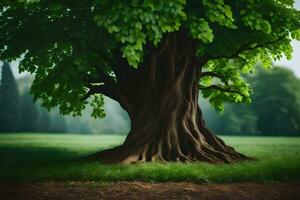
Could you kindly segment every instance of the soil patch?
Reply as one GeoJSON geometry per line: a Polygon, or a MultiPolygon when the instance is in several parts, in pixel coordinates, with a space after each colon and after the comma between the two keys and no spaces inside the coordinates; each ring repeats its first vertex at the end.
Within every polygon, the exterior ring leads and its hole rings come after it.
{"type": "Polygon", "coordinates": [[[193,200],[191,199],[204,200],[300,200],[300,182],[288,183],[280,183],[264,184],[247,182],[245,183],[223,184],[198,184],[186,182],[174,183],[173,182],[161,183],[131,182],[101,183],[89,182],[49,182],[45,183],[10,183],[0,183],[0,200],[44,200],[48,199],[59,200],[95,200],[106,199],[110,200],[129,199],[153,200],[156,199],[193,200]]]}

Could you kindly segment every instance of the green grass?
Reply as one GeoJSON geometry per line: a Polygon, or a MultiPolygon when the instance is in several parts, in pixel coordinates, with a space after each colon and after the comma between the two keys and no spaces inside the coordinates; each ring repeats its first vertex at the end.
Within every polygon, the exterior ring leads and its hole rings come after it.
{"type": "Polygon", "coordinates": [[[0,182],[9,181],[9,182],[18,181],[65,181],[82,180],[106,182],[117,181],[132,181],[136,180],[156,182],[177,181],[210,182],[232,182],[253,181],[257,182],[290,181],[295,181],[300,180],[300,138],[292,137],[222,137],[225,141],[233,146],[239,151],[248,155],[256,157],[258,161],[233,164],[215,165],[203,163],[184,164],[180,163],[175,163],[165,164],[155,163],[128,165],[102,165],[97,162],[92,162],[88,163],[77,160],[82,156],[119,144],[124,140],[124,136],[110,136],[104,135],[94,136],[72,135],[38,134],[0,134],[0,182]]]}

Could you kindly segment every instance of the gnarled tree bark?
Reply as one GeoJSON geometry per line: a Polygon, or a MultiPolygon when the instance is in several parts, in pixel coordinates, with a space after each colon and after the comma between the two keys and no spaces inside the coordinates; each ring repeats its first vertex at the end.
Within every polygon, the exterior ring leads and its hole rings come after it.
{"type": "Polygon", "coordinates": [[[248,159],[246,156],[236,151],[231,147],[227,145],[218,137],[206,128],[198,102],[199,90],[199,80],[201,76],[201,66],[205,64],[206,60],[197,60],[195,56],[195,50],[192,40],[187,38],[184,33],[171,33],[165,40],[161,46],[157,47],[149,46],[147,55],[142,65],[137,71],[129,73],[131,78],[118,80],[118,99],[122,107],[128,112],[131,119],[131,130],[123,144],[112,149],[105,150],[88,156],[87,159],[98,160],[107,163],[128,163],[150,161],[180,161],[184,162],[203,161],[214,163],[231,163],[237,161],[248,159]]]}

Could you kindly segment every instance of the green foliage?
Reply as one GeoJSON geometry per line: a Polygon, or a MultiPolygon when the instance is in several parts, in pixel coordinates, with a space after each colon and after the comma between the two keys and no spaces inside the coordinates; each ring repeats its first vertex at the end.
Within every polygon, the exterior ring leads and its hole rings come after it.
{"type": "Polygon", "coordinates": [[[151,0],[107,1],[98,0],[84,1],[66,1],[36,0],[34,1],[1,1],[0,6],[0,59],[9,61],[22,57],[20,71],[26,70],[36,74],[32,89],[35,99],[41,98],[46,108],[58,107],[63,114],[79,115],[88,103],[96,105],[93,116],[98,117],[103,117],[103,103],[100,99],[93,101],[81,100],[87,95],[89,80],[101,80],[103,74],[115,80],[114,68],[121,68],[118,62],[119,49],[130,65],[136,68],[140,67],[148,50],[144,47],[149,44],[156,46],[171,32],[185,31],[188,36],[194,39],[193,44],[196,50],[198,59],[209,58],[207,66],[197,66],[218,73],[225,73],[229,82],[226,86],[223,81],[217,83],[227,90],[238,91],[239,95],[214,89],[202,92],[218,110],[222,111],[222,102],[227,101],[234,102],[249,101],[249,90],[246,83],[241,79],[241,74],[251,72],[255,63],[260,60],[266,66],[270,66],[272,60],[281,58],[284,54],[291,59],[292,49],[290,45],[291,39],[300,39],[300,12],[293,8],[293,0],[241,0],[237,1],[219,0],[207,0],[199,1],[193,0],[155,1],[151,0]]]}
{"type": "Polygon", "coordinates": [[[223,113],[224,109],[224,105],[223,104],[225,101],[235,103],[239,103],[244,102],[251,103],[250,96],[251,91],[248,86],[249,86],[243,78],[240,71],[246,70],[244,65],[243,68],[245,69],[236,70],[238,63],[234,63],[234,61],[229,62],[228,60],[224,59],[219,59],[214,61],[210,61],[205,67],[205,70],[212,71],[220,76],[219,80],[211,79],[213,78],[207,79],[201,79],[199,84],[205,87],[209,87],[212,83],[213,84],[221,88],[227,89],[234,92],[221,91],[216,89],[201,90],[203,97],[208,99],[212,106],[219,112],[223,113]]]}
{"type": "Polygon", "coordinates": [[[299,41],[300,39],[300,29],[298,29],[296,30],[291,33],[291,37],[294,39],[299,41]]]}
{"type": "Polygon", "coordinates": [[[101,107],[104,103],[104,100],[103,95],[95,95],[93,100],[91,104],[91,105],[93,108],[92,116],[96,118],[96,117],[100,117],[104,118],[105,117],[105,113],[103,108],[101,107]]]}
{"type": "Polygon", "coordinates": [[[191,17],[189,20],[189,27],[191,34],[194,39],[199,39],[203,41],[205,43],[210,43],[213,41],[213,37],[214,38],[212,29],[209,26],[209,24],[205,19],[201,18],[191,17]]]}
{"type": "Polygon", "coordinates": [[[96,152],[102,149],[120,144],[124,140],[123,136],[104,135],[98,136],[67,135],[27,134],[4,134],[0,136],[0,156],[2,160],[0,167],[0,180],[12,182],[39,181],[99,181],[105,182],[128,181],[166,182],[167,181],[176,182],[189,181],[187,182],[210,183],[254,182],[299,181],[300,177],[300,158],[299,154],[300,150],[300,138],[294,137],[222,137],[226,143],[230,143],[240,152],[256,157],[258,161],[240,163],[228,165],[217,165],[202,163],[195,163],[191,164],[181,163],[171,163],[167,164],[155,163],[128,165],[102,165],[97,162],[77,162],[76,160],[82,156],[96,152]]]}
{"type": "Polygon", "coordinates": [[[203,0],[202,3],[205,11],[205,15],[211,22],[215,22],[221,25],[229,28],[236,28],[233,23],[234,20],[232,11],[230,6],[226,4],[225,4],[223,0],[212,0],[214,1],[208,0],[203,0]]]}
{"type": "Polygon", "coordinates": [[[1,80],[0,87],[0,133],[7,132],[13,132],[17,131],[16,126],[17,121],[19,116],[19,94],[17,86],[13,75],[10,66],[7,62],[4,62],[2,68],[1,80]]]}
{"type": "Polygon", "coordinates": [[[252,30],[256,30],[264,32],[265,34],[269,34],[272,30],[271,31],[271,26],[269,22],[266,20],[262,19],[262,15],[261,14],[254,11],[247,12],[246,10],[244,10],[240,11],[240,13],[243,17],[242,16],[242,20],[246,26],[250,27],[252,30]]]}
{"type": "Polygon", "coordinates": [[[127,58],[129,63],[135,67],[141,62],[143,55],[143,46],[146,42],[148,40],[157,45],[162,38],[164,33],[178,31],[182,22],[187,17],[183,10],[186,3],[186,0],[162,1],[145,0],[144,2],[137,0],[133,0],[129,2],[125,2],[119,1],[112,4],[104,3],[102,1],[98,1],[101,11],[94,18],[98,25],[107,29],[108,32],[114,35],[115,39],[123,44],[122,50],[123,52],[123,56],[127,58]]]}

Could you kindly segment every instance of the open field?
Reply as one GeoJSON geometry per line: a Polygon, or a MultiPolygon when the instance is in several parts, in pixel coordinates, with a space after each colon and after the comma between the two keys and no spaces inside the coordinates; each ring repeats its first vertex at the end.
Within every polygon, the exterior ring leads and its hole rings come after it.
{"type": "Polygon", "coordinates": [[[126,181],[167,182],[167,181],[178,182],[184,181],[200,183],[211,183],[254,182],[271,182],[278,181],[283,182],[300,181],[300,138],[290,137],[222,137],[225,141],[233,146],[241,152],[251,156],[256,157],[259,161],[245,162],[236,164],[214,165],[203,163],[184,164],[178,163],[162,164],[158,163],[127,165],[102,165],[97,162],[86,163],[78,160],[81,156],[119,144],[123,141],[124,136],[106,135],[93,136],[88,135],[27,134],[0,134],[0,156],[1,160],[0,171],[0,182],[7,182],[50,181],[98,181],[103,182],[126,181]]]}

